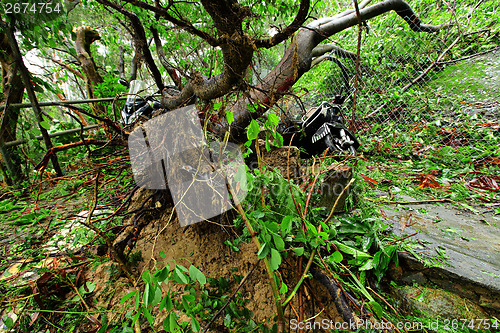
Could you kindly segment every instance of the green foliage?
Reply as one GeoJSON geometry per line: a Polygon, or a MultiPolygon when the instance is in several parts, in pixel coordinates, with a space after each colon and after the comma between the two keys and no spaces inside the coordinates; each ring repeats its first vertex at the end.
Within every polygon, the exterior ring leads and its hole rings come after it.
{"type": "MultiPolygon", "coordinates": [[[[304,207],[308,195],[296,185],[287,181],[278,172],[266,170],[263,174],[254,169],[255,174],[247,173],[248,194],[244,201],[243,206],[261,245],[258,254],[258,258],[268,258],[272,270],[277,270],[283,262],[283,258],[292,254],[309,256],[321,247],[322,255],[331,270],[340,273],[347,273],[355,283],[352,287],[354,292],[369,295],[365,288],[365,275],[372,274],[379,282],[392,262],[397,264],[396,245],[386,245],[382,233],[387,226],[378,218],[374,208],[364,203],[356,213],[347,215],[325,222],[325,212],[323,207],[310,207],[306,216],[302,218],[296,207],[304,207]],[[262,208],[261,190],[264,186],[266,206],[262,208]],[[362,282],[358,279],[356,274],[362,274],[362,282]]],[[[238,246],[240,241],[251,237],[244,228],[242,238],[233,241],[232,246],[238,246]]],[[[286,295],[291,286],[283,287],[284,281],[277,284],[283,286],[279,289],[286,295]]],[[[242,218],[238,217],[235,221],[236,227],[240,228],[243,224],[242,218]]],[[[372,299],[375,308],[381,306],[372,299]]],[[[361,195],[362,188],[358,188],[357,195],[361,195]]],[[[317,265],[324,265],[318,261],[317,265]]]]}
{"type": "Polygon", "coordinates": [[[23,32],[22,47],[25,50],[47,46],[54,48],[63,43],[63,35],[71,31],[71,27],[65,22],[66,12],[66,8],[62,1],[58,0],[52,0],[41,3],[24,1],[22,2],[15,0],[3,0],[0,6],[5,20],[5,26],[0,25],[0,32],[7,27],[10,27],[13,23],[16,30],[23,32]]]}
{"type": "MultiPolygon", "coordinates": [[[[208,278],[196,267],[191,265],[188,269],[180,265],[175,265],[172,269],[167,264],[164,268],[158,269],[153,273],[148,270],[142,273],[143,289],[131,291],[120,300],[122,304],[132,300],[135,309],[128,312],[126,316],[130,321],[130,326],[124,323],[124,327],[133,327],[136,321],[143,319],[153,328],[155,320],[153,313],[166,312],[166,317],[161,325],[166,332],[197,332],[201,330],[201,323],[210,320],[217,311],[228,302],[223,321],[225,327],[232,331],[250,332],[260,328],[266,330],[264,326],[255,322],[252,318],[253,314],[245,306],[248,301],[240,293],[233,299],[228,299],[227,292],[230,286],[229,281],[222,277],[218,279],[208,278]],[[184,292],[179,298],[172,289],[183,288],[184,292]]],[[[233,278],[236,283],[242,280],[241,276],[233,274],[233,278]]],[[[164,257],[163,253],[159,256],[164,257]]]]}
{"type": "MultiPolygon", "coordinates": [[[[116,76],[111,73],[107,73],[103,78],[103,82],[94,87],[95,98],[113,98],[123,93],[127,93],[127,88],[119,83],[116,76]]],[[[125,102],[123,101],[116,101],[113,103],[106,103],[106,114],[112,119],[114,114],[119,115],[122,108],[125,102]]]]}

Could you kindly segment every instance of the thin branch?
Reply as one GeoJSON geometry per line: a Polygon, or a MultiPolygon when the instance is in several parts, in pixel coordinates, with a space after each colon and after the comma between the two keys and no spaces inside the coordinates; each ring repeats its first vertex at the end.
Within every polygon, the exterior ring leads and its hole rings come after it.
{"type": "Polygon", "coordinates": [[[151,27],[150,30],[152,33],[156,48],[157,55],[161,63],[164,67],[178,89],[181,90],[182,88],[182,82],[180,77],[177,73],[175,69],[168,61],[163,48],[157,29],[151,27]]]}
{"type": "MultiPolygon", "coordinates": [[[[185,30],[190,33],[199,37],[206,41],[209,45],[213,46],[217,46],[220,44],[218,40],[212,36],[207,33],[197,29],[189,22],[175,18],[168,11],[168,10],[160,6],[153,6],[142,1],[136,0],[123,0],[126,2],[147,10],[151,11],[170,22],[179,27],[185,30]]],[[[102,0],[98,0],[99,2],[102,0]]]]}
{"type": "Polygon", "coordinates": [[[122,7],[110,1],[106,0],[96,0],[103,5],[108,6],[114,9],[129,18],[130,21],[134,29],[136,42],[139,43],[139,47],[140,47],[145,60],[159,90],[163,90],[164,86],[161,74],[156,65],[149,49],[145,32],[144,28],[141,21],[138,16],[134,13],[130,11],[126,10],[122,7]]]}
{"type": "Polygon", "coordinates": [[[126,138],[130,133],[125,130],[112,120],[108,118],[92,114],[79,107],[78,107],[64,103],[52,102],[52,105],[55,105],[69,108],[70,109],[81,113],[98,120],[106,125],[122,136],[126,138]]]}
{"type": "Polygon", "coordinates": [[[54,147],[50,147],[42,159],[34,168],[35,171],[43,171],[46,167],[49,161],[57,152],[84,145],[92,144],[95,145],[123,145],[119,142],[112,142],[103,140],[91,139],[84,139],[84,141],[73,142],[68,144],[59,145],[54,147]]]}
{"type": "Polygon", "coordinates": [[[251,275],[260,262],[260,258],[255,264],[249,273],[246,274],[246,275],[241,281],[238,286],[227,300],[227,301],[223,307],[215,314],[205,328],[203,332],[204,333],[206,333],[210,327],[213,323],[229,304],[235,296],[236,294],[246,281],[251,275]]]}
{"type": "Polygon", "coordinates": [[[301,0],[300,6],[296,16],[290,25],[270,38],[262,39],[255,40],[255,45],[259,48],[270,48],[282,42],[287,39],[300,28],[307,18],[309,13],[310,1],[308,0],[301,0]]]}
{"type": "Polygon", "coordinates": [[[357,0],[353,0],[354,5],[356,14],[358,21],[358,29],[357,44],[356,59],[355,68],[354,89],[352,101],[352,113],[350,127],[350,129],[354,134],[355,130],[355,113],[357,98],[358,89],[358,85],[360,78],[361,73],[360,68],[360,51],[361,47],[362,29],[362,21],[360,11],[357,0]]]}
{"type": "Polygon", "coordinates": [[[65,68],[74,74],[78,77],[83,80],[85,80],[85,76],[79,72],[79,71],[60,61],[56,59],[50,58],[50,60],[61,66],[65,68]]]}

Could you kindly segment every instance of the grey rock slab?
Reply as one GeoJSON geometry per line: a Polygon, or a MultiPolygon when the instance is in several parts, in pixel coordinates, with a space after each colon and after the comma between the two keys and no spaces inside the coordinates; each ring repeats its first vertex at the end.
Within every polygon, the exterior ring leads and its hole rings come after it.
{"type": "MultiPolygon", "coordinates": [[[[410,275],[420,271],[431,281],[445,288],[474,299],[486,308],[490,308],[496,312],[500,310],[500,220],[490,212],[480,213],[465,209],[458,208],[450,203],[432,203],[428,204],[388,205],[382,209],[391,230],[398,239],[416,233],[411,239],[417,241],[414,252],[423,257],[419,259],[408,253],[403,253],[399,256],[406,264],[410,275]],[[444,263],[438,266],[430,265],[435,257],[441,258],[444,263]]],[[[415,201],[415,199],[407,196],[401,196],[400,201],[415,201]]],[[[411,275],[404,278],[411,280],[411,275]]]]}

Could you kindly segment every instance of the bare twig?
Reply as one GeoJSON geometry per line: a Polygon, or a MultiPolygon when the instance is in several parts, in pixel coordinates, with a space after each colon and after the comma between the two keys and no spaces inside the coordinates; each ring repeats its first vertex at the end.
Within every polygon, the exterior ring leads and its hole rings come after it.
{"type": "Polygon", "coordinates": [[[396,204],[407,205],[416,204],[437,203],[444,203],[442,202],[456,203],[452,200],[447,198],[441,199],[418,200],[416,201],[381,201],[366,197],[365,198],[366,200],[380,203],[389,204],[396,204]]]}

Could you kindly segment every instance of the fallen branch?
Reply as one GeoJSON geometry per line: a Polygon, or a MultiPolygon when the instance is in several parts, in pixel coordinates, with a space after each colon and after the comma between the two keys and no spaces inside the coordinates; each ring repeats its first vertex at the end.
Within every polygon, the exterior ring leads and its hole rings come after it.
{"type": "Polygon", "coordinates": [[[417,232],[413,232],[415,233],[406,236],[402,238],[394,240],[390,242],[388,242],[388,245],[392,245],[396,243],[411,237],[416,235],[419,233],[417,232]]]}
{"type": "Polygon", "coordinates": [[[126,276],[132,285],[134,285],[134,281],[133,276],[129,269],[123,254],[117,251],[108,235],[93,225],[91,219],[97,205],[100,170],[96,174],[95,181],[94,194],[91,208],[88,213],[85,222],[80,221],[81,224],[94,231],[98,235],[103,238],[106,243],[109,250],[113,257],[117,262],[119,266],[122,271],[126,276]]]}
{"type": "Polygon", "coordinates": [[[74,143],[65,144],[50,148],[46,153],[42,159],[34,168],[35,171],[43,171],[46,167],[48,163],[52,156],[53,156],[58,152],[62,151],[79,146],[92,144],[93,145],[101,145],[99,146],[107,145],[111,145],[115,146],[124,144],[122,142],[114,141],[109,141],[93,139],[84,139],[83,141],[73,142],[74,143]]]}
{"type": "Polygon", "coordinates": [[[403,205],[412,204],[416,204],[437,203],[444,203],[442,202],[456,203],[452,200],[447,198],[441,199],[418,200],[416,201],[384,201],[372,199],[373,198],[364,197],[364,199],[374,202],[388,204],[399,204],[403,205]]]}
{"type": "MultiPolygon", "coordinates": [[[[280,294],[278,288],[276,284],[275,275],[272,270],[268,261],[267,258],[263,258],[264,262],[273,293],[275,304],[276,306],[278,327],[277,332],[280,333],[284,332],[285,326],[285,321],[281,299],[280,294]]],[[[261,249],[261,245],[257,237],[257,234],[254,230],[250,222],[247,218],[242,206],[236,199],[235,201],[235,205],[239,214],[240,214],[251,236],[253,241],[259,251],[261,249]]],[[[227,187],[230,193],[233,198],[238,198],[229,184],[227,187]]]]}
{"type": "Polygon", "coordinates": [[[324,285],[332,297],[337,309],[339,313],[342,317],[344,321],[350,323],[354,323],[355,319],[352,311],[349,306],[345,297],[339,285],[333,280],[329,278],[316,267],[314,265],[310,270],[314,278],[324,285]]]}
{"type": "Polygon", "coordinates": [[[53,102],[52,104],[55,105],[69,108],[70,109],[84,114],[90,117],[98,120],[103,123],[107,126],[112,129],[119,134],[126,138],[128,137],[130,133],[129,132],[125,130],[115,122],[112,120],[108,118],[95,115],[86,111],[82,108],[74,106],[75,105],[70,105],[66,103],[53,102]]]}
{"type": "Polygon", "coordinates": [[[482,55],[499,50],[500,50],[500,47],[498,47],[485,51],[477,53],[471,55],[456,59],[445,61],[441,61],[436,63],[436,65],[442,65],[451,64],[465,60],[476,57],[482,55]]]}

